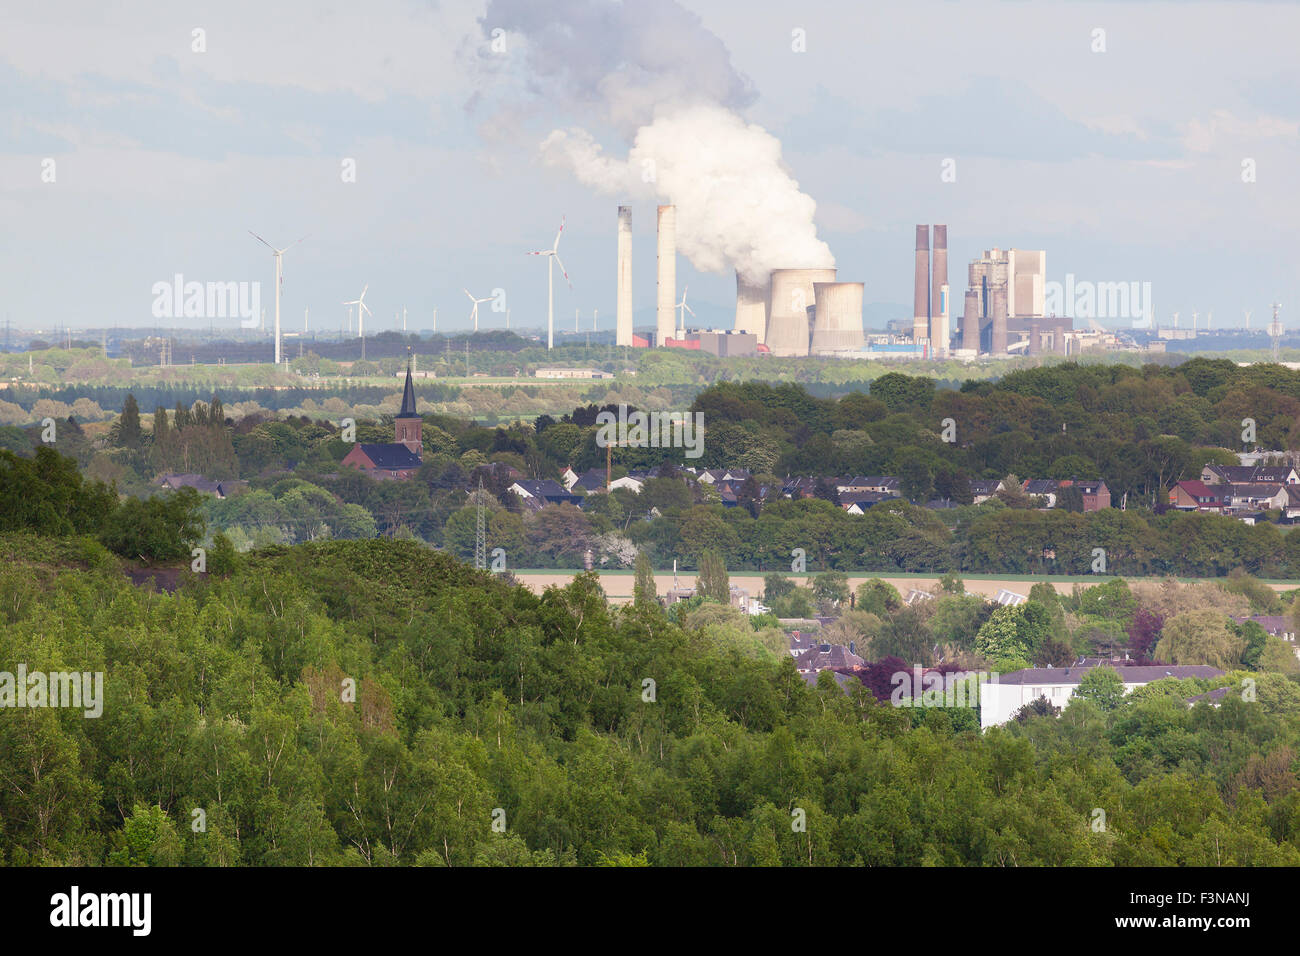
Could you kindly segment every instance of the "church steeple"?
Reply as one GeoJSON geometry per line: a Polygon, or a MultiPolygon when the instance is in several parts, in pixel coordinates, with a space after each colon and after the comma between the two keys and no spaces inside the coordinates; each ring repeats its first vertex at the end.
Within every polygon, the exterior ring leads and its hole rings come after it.
{"type": "Polygon", "coordinates": [[[422,458],[422,419],[417,411],[413,385],[410,351],[408,347],[408,364],[401,407],[395,419],[395,441],[404,444],[414,453],[422,458]]]}

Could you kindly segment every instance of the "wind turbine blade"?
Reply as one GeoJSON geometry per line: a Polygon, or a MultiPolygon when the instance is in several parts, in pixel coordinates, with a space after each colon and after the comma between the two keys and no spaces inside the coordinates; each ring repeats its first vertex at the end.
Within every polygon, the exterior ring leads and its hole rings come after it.
{"type": "Polygon", "coordinates": [[[277,251],[261,237],[249,230],[249,234],[256,238],[260,242],[265,245],[273,251],[277,251]]]}
{"type": "Polygon", "coordinates": [[[553,250],[545,250],[543,251],[534,251],[525,253],[529,255],[540,256],[545,256],[553,254],[553,250]]]}
{"type": "Polygon", "coordinates": [[[556,262],[560,267],[563,275],[570,288],[572,288],[572,284],[562,263],[557,253],[553,253],[556,262]]]}
{"type": "Polygon", "coordinates": [[[558,244],[561,238],[565,223],[565,217],[562,216],[562,221],[554,242],[552,248],[552,253],[558,248],[558,244]]]}
{"type": "Polygon", "coordinates": [[[463,290],[467,296],[472,301],[477,301],[468,291],[467,289],[463,289],[463,290]]]}
{"type": "Polygon", "coordinates": [[[683,307],[687,313],[691,313],[692,317],[696,317],[696,315],[690,307],[683,302],[683,307]]]}
{"type": "Polygon", "coordinates": [[[361,301],[359,304],[366,314],[373,316],[372,310],[361,301]]]}

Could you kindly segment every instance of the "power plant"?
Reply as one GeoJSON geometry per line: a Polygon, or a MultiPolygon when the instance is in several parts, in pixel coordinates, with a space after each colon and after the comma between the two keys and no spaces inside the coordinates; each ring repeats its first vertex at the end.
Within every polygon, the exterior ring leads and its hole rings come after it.
{"type": "Polygon", "coordinates": [[[870,346],[863,328],[864,283],[839,280],[836,267],[775,268],[761,281],[737,267],[734,331],[710,333],[677,327],[676,252],[676,205],[657,206],[657,281],[654,337],[636,335],[633,327],[631,206],[619,205],[617,223],[617,344],[624,347],[649,346],[701,349],[717,354],[738,355],[766,352],[779,357],[831,356],[867,358],[876,355],[923,358],[971,358],[977,355],[1069,354],[1074,322],[1067,316],[1046,315],[1046,251],[990,248],[968,265],[968,283],[959,303],[953,305],[948,265],[947,224],[918,224],[915,228],[913,308],[909,338],[904,330],[900,341],[886,343],[873,335],[870,346]]]}

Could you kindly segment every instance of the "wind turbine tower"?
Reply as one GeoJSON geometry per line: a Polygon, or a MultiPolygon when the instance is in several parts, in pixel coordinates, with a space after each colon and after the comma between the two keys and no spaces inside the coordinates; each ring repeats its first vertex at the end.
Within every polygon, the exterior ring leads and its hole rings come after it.
{"type": "Polygon", "coordinates": [[[553,299],[553,265],[558,262],[565,280],[572,289],[572,285],[562,263],[558,256],[558,245],[561,238],[566,219],[562,217],[561,225],[553,244],[549,250],[534,251],[527,254],[548,257],[548,311],[547,344],[548,351],[553,349],[554,330],[553,299]]]}
{"type": "Polygon", "coordinates": [[[473,331],[477,332],[479,328],[478,308],[480,303],[491,301],[491,297],[483,298],[476,298],[465,288],[465,293],[473,304],[470,317],[473,323],[473,331]]]}
{"type": "Polygon", "coordinates": [[[361,356],[363,361],[365,358],[364,315],[368,313],[373,317],[373,313],[364,302],[364,296],[368,288],[368,282],[363,288],[362,293],[359,295],[358,299],[342,303],[350,306],[357,305],[357,318],[358,334],[361,340],[361,356]]]}
{"type": "Polygon", "coordinates": [[[677,304],[679,315],[679,336],[684,338],[685,334],[685,326],[684,317],[686,312],[690,312],[693,318],[697,316],[693,311],[686,303],[687,294],[689,286],[684,286],[682,299],[677,304]]]}
{"type": "Polygon", "coordinates": [[[272,250],[275,261],[275,307],[274,330],[274,360],[277,365],[282,362],[280,305],[282,286],[282,253],[302,242],[306,237],[301,238],[287,247],[278,249],[272,246],[258,235],[250,230],[249,234],[272,250]]]}
{"type": "Polygon", "coordinates": [[[1272,320],[1269,329],[1272,346],[1272,358],[1274,363],[1279,362],[1279,351],[1280,339],[1282,335],[1282,327],[1280,322],[1279,313],[1282,304],[1275,301],[1272,305],[1272,320]]]}

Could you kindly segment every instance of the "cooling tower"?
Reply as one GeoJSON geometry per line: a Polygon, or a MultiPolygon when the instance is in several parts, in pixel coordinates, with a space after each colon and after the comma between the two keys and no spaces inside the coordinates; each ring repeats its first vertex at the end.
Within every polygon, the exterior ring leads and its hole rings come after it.
{"type": "Polygon", "coordinates": [[[815,282],[813,286],[815,299],[815,313],[811,344],[812,354],[817,355],[849,351],[858,353],[865,347],[863,328],[863,300],[864,284],[859,282],[815,282]]]}
{"type": "Polygon", "coordinates": [[[758,284],[745,282],[738,270],[736,274],[737,290],[737,302],[734,329],[738,331],[754,334],[759,344],[765,344],[768,318],[768,305],[770,281],[758,284]]]}
{"type": "Polygon", "coordinates": [[[675,309],[676,305],[675,290],[675,205],[659,205],[658,209],[657,238],[657,274],[656,347],[665,347],[667,340],[675,336],[675,309]]]}
{"type": "Polygon", "coordinates": [[[765,343],[775,356],[808,356],[810,347],[810,326],[809,309],[815,305],[815,283],[834,283],[836,276],[836,269],[781,269],[771,272],[770,287],[769,318],[765,343]]]}
{"type": "Polygon", "coordinates": [[[965,293],[964,312],[962,326],[962,349],[978,353],[980,349],[979,293],[975,289],[970,289],[965,293]]]}
{"type": "Polygon", "coordinates": [[[933,247],[931,267],[930,328],[928,334],[932,341],[933,351],[937,354],[947,353],[947,322],[942,330],[937,328],[942,312],[942,290],[948,283],[947,238],[947,226],[935,224],[933,228],[933,247]]]}
{"type": "Polygon", "coordinates": [[[925,225],[916,225],[915,273],[914,278],[914,315],[913,340],[917,342],[928,338],[930,309],[929,304],[929,227],[925,225]]]}
{"type": "Polygon", "coordinates": [[[631,206],[618,206],[617,242],[616,345],[630,347],[633,343],[633,311],[631,285],[632,261],[632,243],[631,206]]]}

